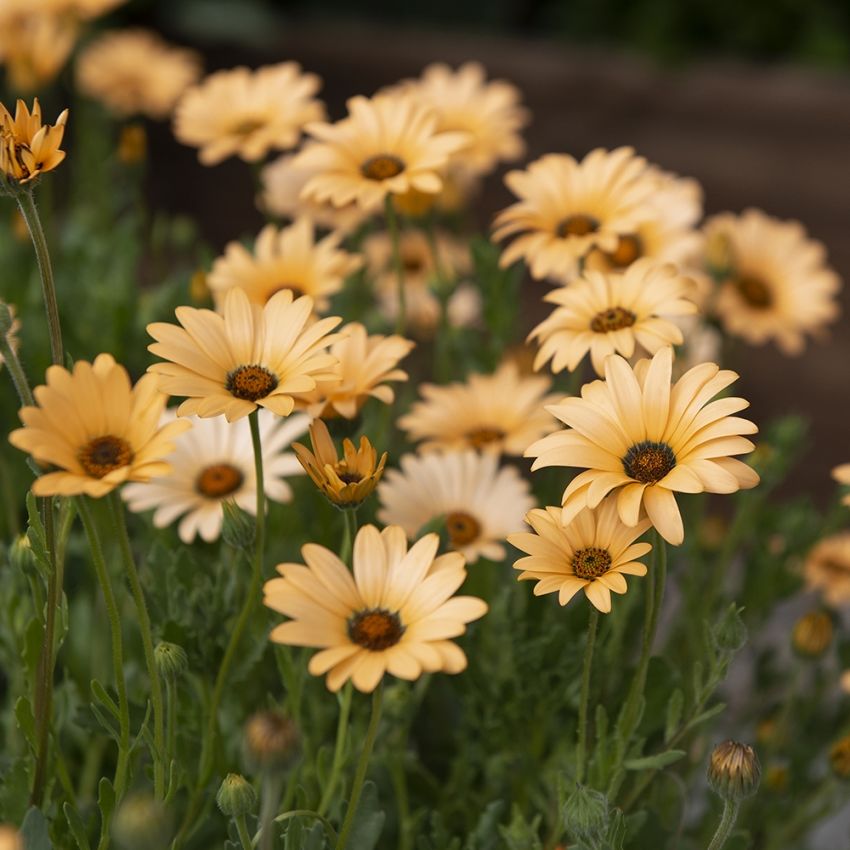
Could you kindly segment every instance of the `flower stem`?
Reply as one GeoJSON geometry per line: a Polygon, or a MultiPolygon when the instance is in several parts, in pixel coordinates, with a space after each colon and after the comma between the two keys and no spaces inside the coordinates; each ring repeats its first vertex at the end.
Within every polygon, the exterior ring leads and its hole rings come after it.
{"type": "Polygon", "coordinates": [[[324,789],[317,811],[321,815],[325,815],[332,801],[341,770],[344,756],[352,696],[352,687],[350,682],[344,686],[339,702],[340,707],[333,760],[330,775],[324,789]]]}
{"type": "Polygon", "coordinates": [[[235,817],[234,820],[242,848],[242,850],[252,850],[252,841],[247,826],[244,813],[235,817]]]}
{"type": "Polygon", "coordinates": [[[262,797],[260,811],[260,819],[259,842],[260,850],[274,850],[275,836],[272,826],[281,796],[282,776],[276,771],[268,771],[263,775],[262,786],[262,797]]]}
{"type": "Polygon", "coordinates": [[[343,508],[344,524],[344,530],[342,543],[340,551],[340,559],[344,563],[348,564],[351,557],[353,541],[356,534],[357,529],[356,508],[343,508]]]}
{"type": "Polygon", "coordinates": [[[32,189],[28,189],[15,194],[22,215],[28,227],[34,247],[39,268],[51,347],[52,363],[62,365],[64,361],[64,352],[53,272],[45,235],[36,206],[32,189]]]}
{"type": "Polygon", "coordinates": [[[396,326],[396,333],[404,336],[407,321],[406,312],[406,293],[404,267],[401,256],[400,231],[398,219],[391,194],[387,194],[385,201],[385,216],[392,246],[392,257],[397,280],[398,312],[396,326]]]}
{"type": "Polygon", "coordinates": [[[383,679],[373,693],[371,715],[365,739],[358,763],[346,813],[336,846],[336,850],[345,850],[353,824],[366,775],[379,724],[382,706],[383,694],[383,679]]]}
{"type": "Polygon", "coordinates": [[[164,707],[161,681],[156,667],[150,619],[127,531],[124,509],[117,491],[113,491],[109,498],[113,521],[126,574],[136,608],[139,628],[147,670],[149,675],[154,729],[153,759],[154,775],[154,792],[157,799],[165,799],[165,769],[163,760],[165,752],[164,707]]]}
{"type": "Polygon", "coordinates": [[[8,371],[22,406],[34,406],[34,401],[29,383],[19,358],[11,346],[6,335],[0,333],[0,353],[8,371]]]}
{"type": "Polygon", "coordinates": [[[708,847],[708,850],[721,850],[729,836],[734,826],[739,811],[740,803],[732,800],[726,799],[724,802],[724,806],[720,822],[712,840],[708,847]]]}
{"type": "Polygon", "coordinates": [[[590,611],[582,672],[581,691],[578,722],[578,738],[576,760],[576,782],[581,783],[584,779],[587,733],[587,721],[592,661],[599,617],[599,611],[592,605],[590,611]]]}

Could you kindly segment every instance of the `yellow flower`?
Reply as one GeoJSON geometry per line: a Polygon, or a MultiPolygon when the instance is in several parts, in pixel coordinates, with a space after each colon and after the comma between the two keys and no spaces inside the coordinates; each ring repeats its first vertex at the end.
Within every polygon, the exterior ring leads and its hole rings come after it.
{"type": "Polygon", "coordinates": [[[460,673],[468,665],[464,653],[451,639],[463,634],[468,623],[485,615],[488,605],[476,597],[452,596],[467,578],[462,556],[452,553],[436,557],[439,537],[429,533],[408,549],[403,530],[395,526],[379,531],[369,524],[358,531],[353,548],[353,576],[337,556],[318,544],[307,544],[301,549],[305,564],[278,564],[279,577],[265,583],[264,605],[292,619],[274,628],[270,638],[278,643],[319,648],[307,667],[312,675],[327,675],[326,682],[330,691],[337,691],[349,678],[360,692],[372,692],[387,673],[406,680],[415,680],[424,672],[460,673]]]}
{"type": "Polygon", "coordinates": [[[834,607],[842,607],[850,603],[850,532],[844,531],[825,538],[818,542],[808,554],[804,567],[804,575],[807,589],[820,591],[826,603],[834,607]]]}
{"type": "Polygon", "coordinates": [[[493,239],[498,240],[518,235],[502,254],[501,265],[506,267],[523,258],[527,261],[531,275],[536,278],[572,278],[577,271],[580,259],[593,249],[609,253],[617,251],[621,236],[633,234],[642,221],[655,217],[650,199],[657,183],[647,173],[647,162],[630,148],[623,147],[610,152],[600,149],[593,150],[580,163],[569,155],[549,154],[530,164],[525,171],[512,171],[505,176],[505,183],[521,200],[501,212],[494,222],[493,239]]]}
{"type": "Polygon", "coordinates": [[[40,102],[35,97],[31,114],[24,101],[18,99],[14,119],[4,105],[0,105],[0,169],[7,179],[20,184],[25,184],[40,175],[57,167],[65,157],[65,152],[59,149],[63,136],[68,114],[67,109],[62,112],[54,125],[42,124],[40,102]]]}
{"type": "Polygon", "coordinates": [[[754,444],[741,435],[758,431],[753,422],[731,415],[748,407],[747,400],[731,397],[710,401],[739,376],[708,362],[690,369],[671,387],[673,351],[667,347],[660,349],[651,360],[641,360],[633,370],[623,358],[614,354],[605,361],[605,380],[585,384],[580,397],[567,398],[548,409],[569,428],[543,438],[528,449],[525,456],[537,458],[532,467],[561,466],[585,468],[569,484],[563,494],[564,523],[568,523],[583,507],[596,507],[609,492],[616,491],[620,518],[627,526],[636,526],[643,508],[662,538],[675,545],[683,543],[684,529],[674,493],[729,493],[756,486],[760,478],[752,469],[732,456],[752,452],[754,444]]]}
{"type": "Polygon", "coordinates": [[[551,358],[551,371],[575,370],[589,351],[593,367],[600,376],[604,373],[604,359],[615,352],[629,359],[635,352],[636,344],[652,355],[661,347],[684,342],[680,329],[666,318],[696,313],[696,306],[685,297],[691,286],[690,281],[679,274],[673,264],[658,265],[646,258],[629,265],[624,274],[587,271],[580,279],[546,294],[545,300],[558,305],[551,315],[534,329],[528,337],[540,339],[540,348],[533,365],[538,370],[551,358]]]}
{"type": "Polygon", "coordinates": [[[178,408],[178,415],[214,416],[224,414],[228,421],[238,420],[262,406],[281,416],[288,416],[294,408],[294,394],[313,391],[319,382],[336,379],[336,359],[325,351],[336,337],[328,334],[341,320],[337,317],[323,319],[311,325],[309,320],[313,310],[312,298],[304,296],[294,301],[291,290],[283,290],[272,297],[263,308],[252,303],[241,289],[233,288],[225,297],[222,316],[213,311],[183,306],[174,311],[181,327],[166,323],[152,323],[146,330],[156,341],[148,349],[168,362],[152,364],[148,370],[158,374],[162,391],[187,398],[178,408]]]}
{"type": "Polygon", "coordinates": [[[445,385],[423,384],[419,389],[424,400],[415,403],[409,412],[400,418],[398,423],[411,441],[424,441],[419,449],[425,451],[441,448],[461,449],[472,448],[520,456],[530,444],[558,427],[556,420],[544,409],[544,405],[554,403],[561,395],[546,395],[552,383],[546,378],[521,375],[515,362],[506,361],[492,375],[473,374],[466,381],[445,385]]]}
{"type": "MultiPolygon", "coordinates": [[[[834,468],[831,473],[834,480],[843,485],[850,485],[850,463],[842,464],[834,468]]],[[[841,500],[842,504],[850,506],[850,493],[843,496],[841,500]]]]}
{"type": "Polygon", "coordinates": [[[722,239],[727,245],[727,267],[711,269],[720,283],[713,306],[726,331],[754,345],[761,345],[773,339],[785,354],[794,355],[803,351],[805,334],[816,334],[837,317],[840,309],[835,297],[841,286],[840,277],[826,264],[825,249],[821,243],[808,238],[800,222],[775,220],[758,210],[751,209],[738,216],[728,213],[710,218],[704,230],[709,243],[722,239]]]}
{"type": "Polygon", "coordinates": [[[76,79],[79,90],[87,96],[101,102],[112,112],[119,116],[145,115],[155,119],[162,119],[170,115],[177,101],[186,89],[197,81],[201,72],[201,59],[195,52],[170,46],[155,33],[139,29],[109,31],[90,43],[80,55],[76,65],[76,79]]]}
{"type": "Polygon", "coordinates": [[[439,193],[443,185],[439,172],[448,164],[450,156],[468,142],[466,134],[437,131],[437,114],[405,95],[378,95],[371,99],[360,96],[348,100],[349,116],[334,124],[311,124],[306,131],[319,142],[305,147],[295,160],[296,166],[316,171],[302,189],[302,197],[339,206],[355,202],[365,211],[375,211],[389,193],[403,194],[412,188],[427,193],[439,193]]]}
{"type": "Polygon", "coordinates": [[[287,62],[253,70],[243,67],[214,73],[186,92],[177,104],[174,120],[174,131],[178,140],[185,144],[200,148],[199,159],[205,165],[214,165],[235,154],[249,162],[259,161],[271,151],[293,148],[298,143],[304,124],[324,118],[324,106],[313,97],[320,87],[320,79],[315,74],[304,74],[296,62],[287,62]]]}
{"type": "Polygon", "coordinates": [[[528,555],[515,561],[514,568],[522,571],[517,580],[535,580],[534,594],[538,596],[557,591],[560,605],[566,605],[578,591],[583,589],[588,600],[602,613],[611,611],[611,592],[623,594],[628,590],[625,575],[645,576],[648,568],[637,560],[650,552],[652,547],[648,542],[634,543],[651,525],[647,518],[632,527],[624,525],[618,515],[615,496],[608,496],[594,509],[584,508],[568,524],[563,523],[563,511],[556,507],[531,510],[526,518],[535,533],[523,532],[509,535],[508,542],[528,555]]]}
{"type": "Polygon", "coordinates": [[[472,564],[481,557],[500,562],[505,556],[503,542],[507,535],[524,527],[523,517],[534,505],[527,481],[511,466],[500,467],[497,455],[466,451],[431,452],[423,455],[408,454],[401,458],[401,470],[388,470],[378,489],[381,506],[377,518],[383,523],[401,525],[411,540],[428,524],[442,517],[451,548],[458,551],[472,564]]]}
{"type": "Polygon", "coordinates": [[[310,392],[298,394],[297,403],[315,417],[331,418],[337,416],[354,419],[370,396],[386,404],[391,404],[394,399],[394,391],[386,382],[407,380],[407,373],[397,368],[398,364],[414,347],[414,343],[400,336],[368,335],[364,326],[358,323],[350,323],[342,328],[337,338],[330,347],[330,352],[338,362],[336,379],[325,383],[310,392]]]}
{"type": "Polygon", "coordinates": [[[313,299],[316,310],[320,312],[328,309],[330,296],[341,290],[345,278],[360,267],[362,259],[339,248],[340,234],[331,234],[320,240],[315,239],[314,225],[309,218],[302,217],[290,226],[280,229],[270,224],[263,228],[256,240],[253,251],[248,251],[240,242],[232,242],[226,247],[224,255],[216,260],[207,279],[207,283],[217,304],[223,301],[225,294],[234,287],[241,288],[252,302],[263,305],[276,293],[284,289],[291,290],[294,296],[308,295],[313,299]]]}
{"type": "Polygon", "coordinates": [[[829,751],[829,755],[830,765],[835,774],[842,779],[846,779],[850,778],[850,735],[846,735],[832,744],[829,751]]]}
{"type": "Polygon", "coordinates": [[[9,88],[14,91],[29,92],[40,90],[54,80],[63,67],[74,47],[79,31],[78,21],[72,16],[55,12],[47,9],[17,8],[14,2],[9,7],[0,9],[0,63],[6,66],[9,88]]]}
{"type": "Polygon", "coordinates": [[[824,611],[812,611],[800,617],[794,625],[792,632],[792,646],[799,653],[804,656],[815,658],[822,656],[829,648],[832,642],[834,631],[832,617],[824,611]]]}
{"type": "Polygon", "coordinates": [[[36,496],[87,494],[94,497],[101,497],[127,481],[147,481],[153,477],[168,474],[171,466],[162,459],[174,449],[174,438],[192,424],[182,421],[159,427],[159,419],[168,398],[158,390],[156,377],[146,375],[132,387],[126,370],[108,354],[100,354],[92,364],[78,360],[71,372],[58,365],[50,366],[46,374],[47,385],[37,387],[33,392],[37,405],[22,408],[19,415],[24,427],[11,432],[9,439],[13,446],[29,453],[37,462],[59,467],[35,479],[32,489],[36,496]]]}
{"type": "Polygon", "coordinates": [[[309,429],[313,451],[298,443],[293,444],[293,450],[302,466],[316,486],[328,499],[331,503],[341,508],[357,507],[373,492],[381,478],[387,459],[385,451],[378,462],[376,451],[366,436],[361,436],[359,448],[355,448],[354,444],[347,438],[343,440],[343,458],[339,457],[326,425],[321,419],[315,419],[309,429]]]}

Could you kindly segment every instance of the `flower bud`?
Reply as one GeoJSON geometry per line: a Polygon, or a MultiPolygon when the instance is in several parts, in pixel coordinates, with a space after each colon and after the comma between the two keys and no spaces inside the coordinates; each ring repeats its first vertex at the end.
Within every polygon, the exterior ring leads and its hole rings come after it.
{"type": "Polygon", "coordinates": [[[283,770],[294,761],[300,751],[300,744],[298,731],[293,721],[281,712],[273,710],[265,710],[256,713],[249,718],[244,728],[244,745],[247,761],[252,768],[260,770],[283,770]]]}
{"type": "Polygon", "coordinates": [[[724,612],[720,618],[711,629],[712,640],[717,650],[724,653],[735,653],[745,645],[748,636],[746,627],[740,616],[740,610],[733,602],[724,612]]]}
{"type": "Polygon", "coordinates": [[[607,798],[603,793],[577,783],[575,788],[569,795],[563,808],[563,816],[565,829],[572,835],[580,839],[591,840],[597,839],[606,832],[609,818],[609,808],[607,798]]]}
{"type": "Polygon", "coordinates": [[[165,679],[175,680],[181,677],[188,668],[188,658],[186,653],[179,645],[168,642],[161,642],[154,648],[154,658],[157,669],[161,677],[165,679]]]}
{"type": "Polygon", "coordinates": [[[831,747],[829,753],[829,758],[831,767],[835,775],[843,779],[850,779],[850,735],[847,735],[835,742],[831,747]]]}
{"type": "Polygon", "coordinates": [[[142,123],[133,122],[125,125],[121,128],[116,152],[118,160],[126,165],[135,165],[144,161],[147,153],[147,136],[145,128],[142,123]]]}
{"type": "Polygon", "coordinates": [[[707,775],[709,783],[714,791],[725,800],[739,801],[755,793],[759,785],[761,770],[758,758],[752,747],[729,740],[715,746],[711,754],[707,775]]]}
{"type": "Polygon", "coordinates": [[[797,653],[805,657],[817,658],[823,655],[831,645],[834,631],[832,620],[829,614],[823,611],[815,611],[803,615],[794,626],[792,634],[792,644],[797,653]]]}
{"type": "Polygon", "coordinates": [[[15,570],[26,573],[34,564],[34,556],[29,538],[25,532],[17,536],[9,548],[9,561],[15,570]]]}
{"type": "Polygon", "coordinates": [[[163,804],[147,793],[141,792],[128,795],[115,813],[112,824],[112,834],[117,845],[123,850],[148,850],[167,847],[170,841],[172,831],[169,815],[163,804]]]}
{"type": "Polygon", "coordinates": [[[233,499],[226,499],[221,503],[223,512],[222,538],[229,546],[246,551],[250,551],[254,545],[255,527],[255,520],[239,507],[233,499]]]}
{"type": "Polygon", "coordinates": [[[216,796],[217,805],[223,814],[229,817],[239,817],[247,815],[255,808],[257,801],[256,792],[249,782],[241,775],[233,773],[229,773],[222,782],[216,796]]]}
{"type": "Polygon", "coordinates": [[[0,824],[0,850],[24,850],[23,842],[17,830],[12,826],[0,824]]]}

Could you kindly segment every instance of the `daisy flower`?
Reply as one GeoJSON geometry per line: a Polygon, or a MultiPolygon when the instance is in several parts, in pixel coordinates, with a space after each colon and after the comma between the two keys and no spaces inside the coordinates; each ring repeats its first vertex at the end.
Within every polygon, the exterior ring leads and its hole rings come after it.
{"type": "Polygon", "coordinates": [[[838,608],[848,605],[850,601],[850,532],[844,531],[825,538],[818,542],[807,556],[803,571],[807,589],[819,591],[828,605],[838,608]]]}
{"type": "Polygon", "coordinates": [[[67,108],[60,114],[54,125],[42,124],[40,101],[35,97],[31,113],[23,101],[18,98],[14,119],[4,105],[0,103],[0,170],[9,180],[21,184],[27,183],[41,174],[55,169],[65,158],[65,152],[60,149],[68,114],[67,108]]]}
{"type": "Polygon", "coordinates": [[[6,73],[8,91],[31,92],[43,90],[53,81],[62,69],[75,46],[80,30],[80,24],[76,17],[60,10],[34,8],[33,0],[18,4],[12,0],[5,0],[0,6],[0,61],[6,73]]]}
{"type": "Polygon", "coordinates": [[[251,303],[242,288],[233,288],[225,296],[222,316],[210,310],[182,306],[175,311],[180,327],[167,323],[153,323],[146,328],[156,342],[148,347],[151,352],[167,361],[149,366],[149,371],[157,373],[162,391],[187,398],[177,409],[179,416],[194,414],[203,418],[224,414],[229,422],[245,417],[260,406],[287,417],[294,408],[296,394],[313,391],[321,382],[336,380],[336,358],[326,351],[337,337],[328,333],[342,321],[337,316],[308,324],[314,308],[312,299],[306,296],[293,300],[292,290],[281,290],[262,307],[251,303]]]}
{"type": "Polygon", "coordinates": [[[174,449],[174,438],[192,425],[187,421],[172,422],[160,427],[159,420],[168,398],[158,390],[155,376],[145,376],[132,387],[127,371],[108,354],[100,354],[92,364],[78,360],[71,372],[58,365],[48,367],[45,384],[34,389],[36,405],[23,407],[18,414],[24,426],[8,435],[11,445],[29,453],[39,464],[49,464],[59,469],[42,474],[33,484],[33,493],[38,496],[87,494],[98,499],[127,481],[147,481],[151,478],[168,474],[171,468],[164,458],[174,449]]]}
{"type": "Polygon", "coordinates": [[[487,603],[475,597],[453,595],[467,578],[463,558],[455,552],[436,557],[439,541],[437,534],[426,535],[408,550],[403,529],[391,526],[380,532],[369,524],[358,531],[353,548],[353,575],[336,555],[318,544],[306,544],[301,551],[306,565],[287,563],[276,567],[282,577],[269,580],[264,587],[264,605],[292,619],[273,628],[271,640],[278,643],[321,649],[311,658],[308,669],[312,675],[326,675],[327,688],[335,693],[349,678],[360,692],[372,692],[387,673],[410,681],[427,672],[460,673],[468,664],[463,651],[451,639],[464,634],[467,624],[485,615],[487,603]]]}
{"type": "Polygon", "coordinates": [[[646,518],[633,527],[624,525],[619,518],[615,498],[609,496],[594,509],[584,508],[567,524],[563,524],[563,511],[556,507],[531,510],[526,518],[535,533],[523,532],[509,535],[508,542],[528,555],[515,562],[514,568],[522,571],[517,580],[535,580],[534,594],[538,596],[557,591],[560,605],[566,605],[579,590],[583,590],[588,600],[603,614],[611,611],[611,593],[624,594],[627,590],[625,575],[645,576],[648,568],[637,560],[652,551],[651,543],[634,543],[652,524],[646,518]]]}
{"type": "MultiPolygon", "coordinates": [[[[198,535],[208,543],[219,538],[223,522],[223,502],[231,498],[242,510],[256,514],[256,478],[252,440],[247,420],[228,423],[220,417],[205,419],[188,417],[193,427],[177,439],[174,451],[165,459],[171,466],[171,472],[148,483],[129,484],[121,494],[132,511],[141,512],[154,509],[153,524],[161,529],[180,519],[178,531],[181,540],[189,545],[198,535]]],[[[286,451],[292,441],[306,432],[310,418],[302,414],[282,419],[263,409],[258,418],[262,449],[265,493],[268,499],[279,502],[291,502],[292,491],[285,478],[303,472],[295,454],[286,451]]],[[[176,411],[167,409],[160,418],[162,426],[176,420],[176,411]]]]}
{"type": "Polygon", "coordinates": [[[438,518],[443,517],[451,548],[461,553],[470,564],[482,557],[499,562],[506,556],[503,542],[507,535],[524,527],[523,517],[535,505],[527,483],[513,467],[499,467],[498,455],[466,451],[434,452],[421,455],[407,454],[400,459],[401,470],[388,469],[377,490],[381,506],[377,517],[382,523],[400,525],[412,541],[423,527],[438,518]]]}
{"type": "MultiPolygon", "coordinates": [[[[850,463],[839,465],[832,470],[832,478],[839,483],[843,485],[850,485],[850,463]]],[[[842,497],[842,504],[850,506],[850,493],[842,497]]]]}
{"type": "Polygon", "coordinates": [[[753,422],[731,415],[749,406],[745,399],[730,397],[710,401],[739,376],[708,362],[690,369],[671,387],[673,351],[665,346],[650,360],[641,360],[633,370],[623,358],[614,354],[605,361],[605,380],[585,384],[580,397],[566,398],[548,409],[569,427],[541,439],[527,450],[526,456],[537,458],[532,467],[561,466],[585,468],[567,486],[562,499],[565,524],[585,507],[595,508],[608,493],[616,491],[619,516],[628,527],[638,525],[642,507],[661,536],[674,546],[684,542],[683,524],[674,493],[729,493],[758,484],[758,474],[733,456],[751,452],[755,445],[742,435],[757,433],[753,422]]]}

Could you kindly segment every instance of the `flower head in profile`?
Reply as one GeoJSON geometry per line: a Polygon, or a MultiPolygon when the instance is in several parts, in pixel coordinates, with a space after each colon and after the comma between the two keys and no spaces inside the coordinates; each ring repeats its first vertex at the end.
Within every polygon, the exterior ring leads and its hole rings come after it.
{"type": "Polygon", "coordinates": [[[561,395],[546,395],[551,383],[548,378],[521,375],[516,362],[506,361],[492,375],[473,374],[466,381],[443,385],[422,384],[420,390],[423,400],[416,402],[408,413],[399,419],[399,424],[411,441],[421,441],[420,450],[472,448],[520,456],[530,444],[558,427],[557,421],[545,410],[545,405],[554,403],[561,395]]]}
{"type": "Polygon", "coordinates": [[[339,457],[326,425],[321,419],[315,419],[309,429],[312,451],[297,442],[292,447],[299,461],[315,485],[331,503],[340,508],[356,508],[374,491],[383,473],[387,458],[385,451],[378,461],[377,452],[367,437],[361,436],[358,449],[349,438],[343,439],[343,456],[339,457]]]}
{"type": "Polygon", "coordinates": [[[550,358],[552,371],[575,370],[589,351],[594,370],[601,376],[604,372],[604,359],[615,352],[629,359],[635,354],[636,345],[652,355],[662,347],[684,342],[681,330],[668,318],[696,313],[696,305],[686,298],[692,284],[672,264],[658,265],[646,258],[631,264],[623,274],[586,271],[583,277],[546,294],[545,300],[558,305],[552,314],[531,332],[529,339],[537,338],[541,343],[533,366],[539,370],[550,358]]]}
{"type": "Polygon", "coordinates": [[[401,458],[400,470],[388,469],[378,489],[381,506],[377,516],[381,522],[401,525],[411,540],[428,524],[442,518],[450,547],[459,552],[472,564],[482,557],[498,562],[506,556],[503,542],[509,534],[524,527],[523,517],[534,505],[527,481],[511,466],[500,467],[497,454],[466,451],[431,452],[423,455],[408,454],[401,458]]]}
{"type": "Polygon", "coordinates": [[[262,307],[251,303],[242,288],[234,288],[224,297],[223,316],[210,310],[182,306],[175,311],[179,324],[155,323],[148,326],[148,333],[157,341],[149,346],[149,351],[165,360],[148,368],[157,375],[163,392],[187,398],[178,408],[179,417],[192,414],[203,417],[223,415],[231,422],[246,416],[259,407],[265,407],[280,416],[288,416],[294,409],[296,394],[313,391],[320,382],[337,380],[336,358],[326,351],[337,337],[328,334],[341,320],[337,317],[322,319],[312,324],[313,300],[306,296],[293,300],[292,290],[281,290],[262,307]]]}
{"type": "Polygon", "coordinates": [[[113,113],[121,117],[143,115],[156,119],[164,119],[170,115],[177,101],[186,89],[197,81],[201,73],[201,61],[196,52],[171,46],[153,32],[138,29],[108,31],[90,43],[80,55],[76,64],[76,79],[79,90],[90,98],[100,101],[113,113]]]}
{"type": "Polygon", "coordinates": [[[758,484],[758,473],[734,457],[752,451],[755,445],[743,435],[758,431],[753,422],[733,415],[749,406],[743,398],[727,397],[711,401],[739,376],[708,362],[691,369],[671,386],[673,351],[665,346],[650,360],[641,360],[634,369],[618,354],[605,360],[605,380],[585,384],[580,397],[569,397],[548,409],[569,427],[539,440],[525,454],[536,458],[532,470],[552,465],[585,468],[569,484],[563,494],[564,523],[568,523],[583,507],[595,508],[607,494],[615,490],[620,518],[628,526],[637,526],[643,508],[662,538],[677,546],[684,541],[684,528],[674,493],[729,493],[758,484]]]}
{"type": "Polygon", "coordinates": [[[387,673],[410,681],[427,672],[460,673],[468,664],[463,651],[451,640],[465,633],[467,624],[485,615],[488,605],[476,597],[453,596],[467,578],[463,557],[454,552],[437,557],[438,535],[427,534],[408,549],[404,531],[394,525],[380,532],[370,524],[358,531],[353,548],[353,574],[335,554],[318,544],[306,544],[301,551],[306,565],[290,563],[277,565],[281,577],[268,581],[264,588],[264,605],[292,619],[274,627],[270,637],[275,643],[320,648],[308,664],[312,675],[327,675],[326,682],[330,691],[338,691],[349,678],[360,692],[372,692],[387,673]]]}
{"type": "Polygon", "coordinates": [[[710,218],[705,226],[706,242],[724,245],[721,265],[715,266],[710,255],[711,273],[719,282],[714,308],[725,330],[753,345],[761,345],[773,340],[785,354],[797,355],[805,348],[805,334],[817,334],[841,312],[835,296],[842,285],[839,276],[827,265],[824,245],[809,238],[799,222],[778,220],[752,208],[739,216],[728,213],[710,218]]]}
{"type": "Polygon", "coordinates": [[[317,142],[304,148],[295,161],[298,167],[315,171],[302,190],[302,197],[339,206],[355,202],[365,211],[375,211],[388,194],[403,194],[412,189],[427,193],[439,193],[442,188],[441,170],[448,164],[450,157],[468,142],[467,134],[452,132],[439,132],[437,114],[408,95],[384,94],[370,99],[360,96],[348,100],[349,116],[334,124],[318,123],[307,126],[307,131],[317,142]]]}
{"type": "Polygon", "coordinates": [[[505,178],[506,184],[520,200],[499,213],[494,224],[493,239],[498,240],[516,236],[503,252],[500,262],[505,267],[525,258],[532,276],[539,279],[573,277],[577,271],[579,260],[594,249],[609,253],[617,251],[621,236],[634,233],[641,222],[655,215],[650,200],[656,184],[647,174],[647,162],[630,148],[623,147],[612,151],[597,149],[591,152],[580,162],[567,155],[549,154],[533,162],[523,171],[510,171],[505,178]]]}
{"type": "Polygon", "coordinates": [[[24,426],[12,432],[8,438],[15,447],[27,452],[39,463],[57,467],[35,479],[32,489],[36,496],[85,494],[99,498],[128,481],[145,481],[171,472],[165,457],[174,449],[176,437],[192,425],[184,420],[160,426],[160,417],[168,398],[158,390],[155,376],[145,376],[132,387],[127,371],[108,354],[100,354],[92,364],[78,360],[71,372],[58,365],[48,367],[45,384],[34,389],[35,406],[21,408],[19,415],[24,426]]]}
{"type": "Polygon", "coordinates": [[[26,184],[41,174],[55,169],[65,158],[65,152],[60,149],[68,114],[67,108],[60,114],[54,125],[42,124],[41,107],[36,97],[31,112],[22,100],[18,99],[14,118],[4,105],[0,103],[0,171],[11,184],[26,184]]]}
{"type": "Polygon", "coordinates": [[[563,523],[563,511],[555,506],[530,511],[526,519],[535,532],[522,532],[509,535],[508,542],[528,555],[515,561],[514,568],[521,571],[518,580],[535,580],[534,595],[557,592],[560,605],[566,605],[579,590],[583,590],[588,600],[602,613],[611,611],[611,593],[624,594],[627,590],[625,575],[645,576],[647,567],[637,560],[651,552],[651,543],[635,542],[650,526],[650,521],[645,518],[632,527],[625,525],[619,518],[615,497],[609,496],[594,509],[584,508],[568,523],[563,523]]]}
{"type": "Polygon", "coordinates": [[[275,294],[283,289],[291,290],[294,296],[307,295],[313,299],[316,310],[322,312],[329,307],[329,297],[340,290],[346,277],[355,271],[362,264],[362,259],[339,248],[340,234],[332,234],[316,240],[314,225],[309,218],[302,217],[288,227],[279,229],[271,224],[263,228],[256,240],[253,251],[249,251],[238,241],[227,245],[224,255],[215,261],[207,279],[207,283],[217,303],[222,302],[226,292],[235,287],[241,288],[255,304],[264,305],[275,294]]]}
{"type": "MultiPolygon", "coordinates": [[[[243,510],[254,515],[256,511],[256,477],[251,435],[247,420],[228,423],[220,417],[205,419],[189,417],[193,428],[177,438],[174,450],[165,458],[171,467],[171,473],[146,483],[129,484],[121,494],[133,512],[154,510],[153,523],[158,528],[166,527],[180,518],[178,533],[183,543],[191,543],[197,535],[209,543],[221,535],[224,500],[232,500],[243,510]]],[[[264,489],[267,498],[281,503],[292,500],[292,491],[285,478],[303,473],[294,453],[287,451],[291,442],[307,430],[309,418],[301,414],[281,420],[269,411],[261,410],[258,421],[263,455],[264,489]]],[[[168,410],[162,416],[162,425],[175,421],[176,411],[168,410]]]]}
{"type": "Polygon", "coordinates": [[[821,539],[807,555],[804,566],[804,577],[807,589],[818,591],[828,605],[838,608],[848,605],[850,601],[850,532],[844,531],[821,539]]]}
{"type": "Polygon", "coordinates": [[[300,66],[293,61],[252,70],[242,67],[216,72],[185,92],[175,109],[174,131],[177,139],[184,144],[199,148],[199,158],[202,164],[212,166],[233,155],[249,162],[258,162],[271,151],[291,149],[297,145],[305,124],[324,118],[324,107],[314,96],[322,84],[316,75],[302,72],[300,66]]]}

